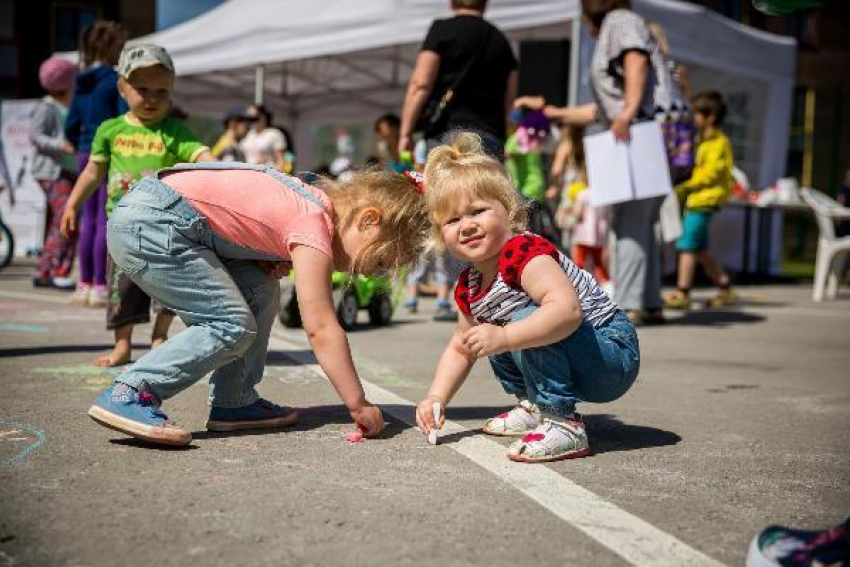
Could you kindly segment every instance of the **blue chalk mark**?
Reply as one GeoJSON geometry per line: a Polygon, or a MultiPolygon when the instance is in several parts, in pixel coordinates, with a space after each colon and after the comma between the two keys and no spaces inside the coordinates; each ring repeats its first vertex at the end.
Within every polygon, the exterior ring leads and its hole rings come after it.
{"type": "Polygon", "coordinates": [[[27,333],[46,333],[48,327],[39,325],[27,325],[15,323],[4,323],[0,325],[0,331],[22,332],[27,333]]]}
{"type": "Polygon", "coordinates": [[[0,461],[0,470],[4,469],[21,460],[44,443],[46,439],[46,435],[43,430],[34,427],[27,424],[12,421],[0,420],[0,425],[10,426],[36,436],[36,440],[32,442],[22,450],[16,454],[0,461]]]}

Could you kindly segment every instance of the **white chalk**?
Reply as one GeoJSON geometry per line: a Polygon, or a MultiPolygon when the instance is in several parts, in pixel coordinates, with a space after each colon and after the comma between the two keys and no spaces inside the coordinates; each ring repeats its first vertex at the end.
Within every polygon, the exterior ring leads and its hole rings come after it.
{"type": "Polygon", "coordinates": [[[438,443],[437,430],[437,425],[439,421],[441,414],[441,406],[440,402],[434,402],[432,406],[433,415],[435,424],[430,431],[428,436],[428,440],[430,444],[435,445],[438,443]]]}

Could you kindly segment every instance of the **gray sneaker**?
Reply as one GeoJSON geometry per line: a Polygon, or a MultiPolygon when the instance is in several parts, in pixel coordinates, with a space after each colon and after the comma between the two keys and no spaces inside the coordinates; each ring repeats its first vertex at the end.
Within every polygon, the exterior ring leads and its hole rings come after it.
{"type": "Polygon", "coordinates": [[[435,321],[454,322],[458,320],[458,314],[449,307],[447,306],[440,306],[437,310],[433,317],[434,322],[435,321]]]}

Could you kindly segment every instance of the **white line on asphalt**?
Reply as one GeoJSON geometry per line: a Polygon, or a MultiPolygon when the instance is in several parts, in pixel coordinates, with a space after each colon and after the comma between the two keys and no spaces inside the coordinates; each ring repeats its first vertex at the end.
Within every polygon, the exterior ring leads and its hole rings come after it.
{"type": "Polygon", "coordinates": [[[15,299],[33,300],[38,301],[63,304],[67,305],[67,297],[57,297],[48,295],[33,293],[9,291],[7,290],[0,290],[0,297],[15,299]]]}
{"type": "MultiPolygon", "coordinates": [[[[605,500],[545,466],[516,464],[505,458],[505,447],[481,435],[458,437],[456,441],[444,446],[454,450],[506,482],[566,522],[592,538],[633,565],[718,567],[722,564],[645,521],[605,500]]],[[[415,425],[414,404],[408,400],[361,377],[368,398],[394,417],[410,425],[415,425]]],[[[283,335],[276,329],[270,341],[279,348],[302,350],[310,347],[283,335]]],[[[460,424],[446,420],[441,436],[467,431],[460,424]]],[[[302,365],[324,377],[324,373],[318,364],[302,365]]]]}

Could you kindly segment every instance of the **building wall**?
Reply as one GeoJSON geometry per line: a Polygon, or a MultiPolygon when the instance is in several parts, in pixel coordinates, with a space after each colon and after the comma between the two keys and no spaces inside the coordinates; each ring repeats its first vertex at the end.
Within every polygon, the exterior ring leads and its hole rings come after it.
{"type": "Polygon", "coordinates": [[[797,63],[793,118],[787,168],[787,174],[826,192],[834,194],[850,164],[850,82],[847,78],[850,66],[850,2],[843,0],[825,0],[822,7],[801,10],[784,17],[768,16],[753,7],[750,0],[691,0],[740,22],[769,32],[795,37],[799,45],[797,63]]]}
{"type": "Polygon", "coordinates": [[[111,1],[81,0],[0,0],[0,48],[0,98],[25,98],[42,96],[37,76],[40,63],[56,51],[77,50],[79,33],[89,24],[97,19],[117,20],[127,27],[132,38],[155,31],[156,0],[127,0],[111,1]]]}

